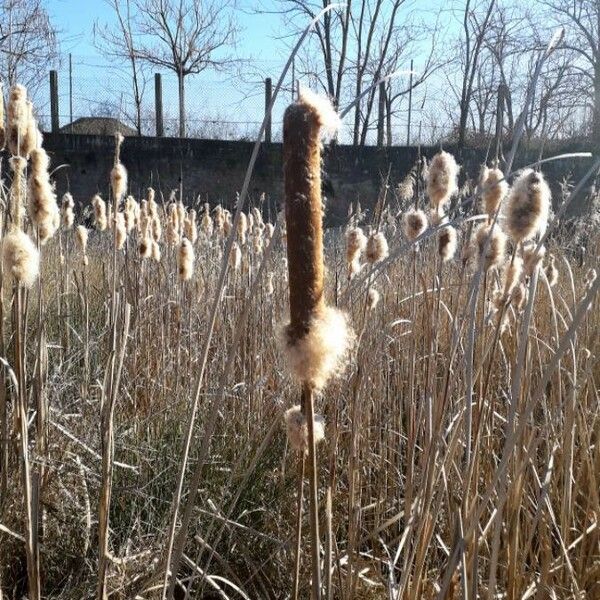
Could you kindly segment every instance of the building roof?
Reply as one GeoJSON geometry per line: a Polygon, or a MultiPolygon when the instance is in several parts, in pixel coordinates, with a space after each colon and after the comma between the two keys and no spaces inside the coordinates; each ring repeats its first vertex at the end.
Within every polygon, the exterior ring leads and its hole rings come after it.
{"type": "Polygon", "coordinates": [[[109,117],[83,117],[75,120],[71,123],[60,128],[60,133],[86,134],[91,135],[113,135],[119,131],[125,136],[137,136],[136,130],[124,124],[115,118],[109,117]]]}

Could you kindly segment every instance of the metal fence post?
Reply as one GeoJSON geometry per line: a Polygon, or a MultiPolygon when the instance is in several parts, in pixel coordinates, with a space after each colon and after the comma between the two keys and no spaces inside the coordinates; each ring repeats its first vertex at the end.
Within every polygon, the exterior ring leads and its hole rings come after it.
{"type": "Polygon", "coordinates": [[[59,110],[58,87],[58,78],[56,70],[50,70],[50,94],[51,116],[51,129],[52,133],[57,133],[59,130],[59,110]]]}
{"type": "Polygon", "coordinates": [[[155,72],[155,108],[156,130],[156,137],[163,137],[164,135],[163,113],[162,92],[162,79],[161,74],[155,72]]]}
{"type": "Polygon", "coordinates": [[[272,117],[270,111],[270,105],[272,98],[272,78],[265,78],[265,111],[267,119],[265,126],[265,133],[264,135],[266,143],[271,143],[272,139],[272,117]]]}

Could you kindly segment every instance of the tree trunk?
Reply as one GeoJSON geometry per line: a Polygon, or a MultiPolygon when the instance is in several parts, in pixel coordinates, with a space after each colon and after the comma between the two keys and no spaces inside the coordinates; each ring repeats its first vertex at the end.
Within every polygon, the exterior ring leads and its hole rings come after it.
{"type": "Polygon", "coordinates": [[[179,104],[179,137],[183,138],[186,136],[185,117],[185,102],[184,75],[180,70],[178,73],[178,82],[179,104]]]}
{"type": "Polygon", "coordinates": [[[594,97],[593,112],[592,131],[592,135],[594,139],[600,139],[600,62],[595,65],[594,82],[594,97]]]}

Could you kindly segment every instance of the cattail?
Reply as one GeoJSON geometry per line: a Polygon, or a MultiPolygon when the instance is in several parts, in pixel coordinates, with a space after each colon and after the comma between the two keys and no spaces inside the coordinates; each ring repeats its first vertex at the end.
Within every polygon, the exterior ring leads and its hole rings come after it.
{"type": "Polygon", "coordinates": [[[155,190],[151,187],[147,187],[147,199],[148,213],[151,218],[158,217],[158,206],[155,200],[155,190]]]}
{"type": "Polygon", "coordinates": [[[370,288],[367,295],[367,306],[370,311],[375,308],[379,302],[380,298],[379,292],[374,288],[370,288]]]}
{"type": "Polygon", "coordinates": [[[107,222],[106,205],[100,195],[96,194],[92,199],[92,204],[94,211],[94,216],[96,228],[100,231],[105,231],[107,227],[107,222]]]}
{"type": "Polygon", "coordinates": [[[553,254],[549,254],[549,261],[546,267],[545,272],[548,281],[549,287],[553,287],[558,283],[559,272],[555,264],[555,258],[553,254]]]}
{"type": "Polygon", "coordinates": [[[444,263],[454,258],[457,248],[457,230],[453,226],[449,225],[443,227],[438,234],[438,253],[444,263]]]}
{"type": "Polygon", "coordinates": [[[533,238],[536,234],[545,232],[549,215],[551,192],[542,174],[526,168],[514,183],[509,196],[506,217],[506,226],[510,235],[515,242],[521,242],[533,238]]]}
{"type": "Polygon", "coordinates": [[[167,220],[166,228],[165,237],[167,244],[171,246],[175,246],[179,244],[180,240],[178,228],[176,223],[171,219],[167,220]]]}
{"type": "Polygon", "coordinates": [[[13,173],[10,191],[11,205],[11,215],[16,227],[20,228],[21,226],[25,211],[24,205],[25,195],[25,178],[24,174],[26,166],[26,160],[19,156],[14,156],[9,159],[10,168],[13,173]]]}
{"type": "Polygon", "coordinates": [[[519,285],[523,269],[523,260],[518,256],[514,256],[511,262],[509,262],[504,271],[503,276],[503,286],[502,299],[503,303],[507,303],[513,297],[515,288],[519,285]]]}
{"type": "Polygon", "coordinates": [[[184,237],[178,249],[177,258],[178,274],[180,281],[188,281],[192,278],[194,270],[194,262],[195,258],[193,246],[189,240],[184,237]]]}
{"type": "Polygon", "coordinates": [[[252,213],[251,212],[246,215],[247,225],[247,229],[250,233],[253,230],[254,226],[254,217],[252,213]]]}
{"type": "Polygon", "coordinates": [[[372,233],[369,237],[367,241],[365,255],[367,262],[372,265],[385,259],[389,254],[388,243],[382,231],[377,233],[372,233]]]}
{"type": "Polygon", "coordinates": [[[522,247],[522,252],[524,267],[524,274],[531,277],[538,266],[544,259],[546,252],[545,246],[543,245],[536,251],[537,244],[532,241],[526,241],[522,247]]]}
{"type": "Polygon", "coordinates": [[[242,258],[242,253],[240,248],[236,241],[232,246],[231,253],[229,257],[229,265],[230,269],[236,271],[240,269],[242,258]]]}
{"type": "Polygon", "coordinates": [[[259,227],[264,224],[261,212],[260,211],[257,207],[252,207],[251,212],[253,219],[253,224],[255,227],[259,227]]]}
{"type": "Polygon", "coordinates": [[[32,102],[28,100],[26,103],[27,107],[27,125],[21,143],[22,156],[29,156],[34,149],[41,147],[42,137],[39,131],[37,122],[34,115],[32,102]]]}
{"type": "Polygon", "coordinates": [[[156,262],[160,262],[161,258],[161,253],[160,246],[156,240],[152,240],[152,259],[156,262]]]}
{"type": "Polygon", "coordinates": [[[407,238],[410,242],[414,241],[424,233],[428,226],[426,214],[422,210],[416,209],[412,209],[404,214],[403,221],[404,232],[407,238]]]}
{"type": "Polygon", "coordinates": [[[262,229],[256,226],[253,233],[252,241],[254,253],[258,255],[262,253],[263,249],[263,242],[262,229]]]}
{"type": "Polygon", "coordinates": [[[60,213],[53,188],[50,182],[48,173],[49,159],[44,149],[36,147],[31,153],[31,169],[29,179],[29,196],[28,211],[32,222],[38,232],[38,236],[42,244],[52,237],[60,225],[60,213]]]}
{"type": "Polygon", "coordinates": [[[350,264],[359,260],[362,253],[365,249],[367,244],[367,239],[360,227],[354,227],[347,230],[345,237],[346,237],[346,255],[347,263],[350,264]]]}
{"type": "Polygon", "coordinates": [[[186,210],[183,203],[180,199],[176,204],[177,215],[178,219],[178,225],[181,232],[185,226],[186,214],[186,210]]]}
{"type": "Polygon", "coordinates": [[[493,232],[490,237],[491,224],[481,224],[477,229],[475,233],[475,240],[479,259],[483,259],[484,268],[486,271],[493,267],[497,267],[505,260],[506,236],[497,225],[494,227],[493,232]]]}
{"type": "Polygon", "coordinates": [[[197,232],[196,215],[196,211],[192,208],[186,216],[184,220],[183,234],[192,242],[192,244],[196,242],[198,233],[197,232]]]}
{"type": "Polygon", "coordinates": [[[415,181],[415,177],[414,170],[411,170],[406,176],[398,185],[397,191],[399,197],[402,202],[407,202],[413,198],[414,193],[415,181]]]}
{"type": "Polygon", "coordinates": [[[78,225],[75,230],[75,237],[77,245],[82,255],[87,255],[88,232],[87,228],[83,225],[78,225]]]}
{"type": "Polygon", "coordinates": [[[274,233],[275,227],[272,223],[266,223],[264,231],[265,241],[268,241],[272,239],[274,233]]]}
{"type": "Polygon", "coordinates": [[[267,280],[267,288],[266,292],[268,296],[272,296],[274,292],[274,275],[276,275],[272,272],[269,272],[267,280]]]}
{"type": "Polygon", "coordinates": [[[528,289],[526,285],[521,282],[513,288],[512,297],[512,303],[514,307],[518,312],[522,311],[526,304],[528,299],[528,289]]]}
{"type": "Polygon", "coordinates": [[[3,264],[4,272],[9,274],[21,285],[29,289],[34,284],[39,274],[39,264],[40,260],[39,253],[32,239],[20,229],[15,227],[8,234],[4,239],[3,244],[3,264]]]}
{"type": "Polygon", "coordinates": [[[339,120],[331,105],[311,93],[302,93],[298,102],[288,106],[284,116],[284,136],[283,153],[284,157],[285,207],[288,240],[287,244],[289,279],[290,322],[285,328],[283,336],[286,353],[292,372],[303,384],[317,389],[323,387],[331,375],[340,369],[348,349],[350,337],[345,316],[338,310],[324,306],[324,276],[322,219],[320,138],[322,129],[338,124],[339,120]]]}
{"type": "Polygon", "coordinates": [[[24,147],[26,134],[29,124],[29,110],[27,104],[27,92],[24,86],[17,84],[12,87],[9,93],[9,98],[7,106],[7,133],[6,133],[8,149],[13,156],[27,157],[30,149],[24,147]]]}
{"type": "Polygon", "coordinates": [[[443,207],[450,199],[457,189],[457,177],[459,168],[453,156],[445,151],[442,151],[434,156],[430,164],[427,176],[427,193],[431,202],[434,213],[443,214],[443,207]]]}
{"type": "Polygon", "coordinates": [[[124,246],[127,239],[127,231],[125,223],[125,218],[124,213],[119,211],[115,216],[115,233],[117,249],[122,249],[124,246]]]}
{"type": "Polygon", "coordinates": [[[508,184],[504,178],[503,172],[497,168],[489,168],[485,166],[481,169],[480,182],[480,187],[482,191],[482,199],[485,211],[488,215],[490,220],[494,217],[508,191],[508,184]]]}
{"type": "MultiPolygon", "coordinates": [[[[293,450],[306,454],[308,453],[308,430],[306,418],[302,411],[300,406],[296,405],[286,411],[284,415],[288,440],[293,450]]],[[[324,438],[324,420],[322,416],[315,414],[313,424],[315,443],[321,442],[324,438]]]]}
{"type": "Polygon", "coordinates": [[[128,235],[134,229],[139,218],[139,206],[133,196],[128,195],[125,201],[124,213],[125,225],[128,235]]]}
{"type": "Polygon", "coordinates": [[[214,229],[217,234],[222,238],[224,234],[224,227],[226,216],[224,209],[221,205],[217,205],[214,210],[214,229]]]}
{"type": "Polygon", "coordinates": [[[68,192],[63,195],[61,209],[61,221],[64,228],[68,230],[72,228],[74,223],[74,201],[72,195],[68,192]]]}
{"type": "Polygon", "coordinates": [[[116,132],[115,139],[116,147],[115,145],[114,165],[111,171],[110,177],[111,181],[112,191],[118,205],[125,193],[127,188],[127,171],[120,161],[120,154],[121,148],[124,138],[120,132],[116,132]]]}
{"type": "Polygon", "coordinates": [[[204,209],[200,225],[201,230],[207,239],[212,236],[214,227],[213,226],[213,221],[210,215],[210,211],[209,204],[205,202],[204,209]]]}
{"type": "Polygon", "coordinates": [[[240,217],[238,222],[237,231],[240,241],[240,243],[242,246],[246,244],[246,236],[248,228],[248,220],[247,216],[244,212],[240,212],[240,217]]]}
{"type": "Polygon", "coordinates": [[[223,235],[228,238],[230,234],[232,229],[232,220],[231,213],[228,211],[224,211],[224,215],[222,223],[222,229],[223,235]]]}

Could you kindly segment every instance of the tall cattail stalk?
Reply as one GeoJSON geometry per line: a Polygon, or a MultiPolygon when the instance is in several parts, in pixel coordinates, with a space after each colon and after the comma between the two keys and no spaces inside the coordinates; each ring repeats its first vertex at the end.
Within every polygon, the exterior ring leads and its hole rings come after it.
{"type": "Polygon", "coordinates": [[[322,217],[320,146],[322,128],[337,125],[337,116],[329,104],[305,91],[296,103],[289,106],[284,114],[284,138],[283,151],[289,285],[290,321],[285,331],[285,346],[294,373],[302,384],[301,401],[302,413],[307,424],[311,548],[312,562],[312,598],[321,598],[320,540],[318,514],[318,484],[315,430],[314,391],[326,383],[338,358],[333,355],[336,349],[329,347],[332,342],[328,337],[333,332],[327,331],[328,323],[333,317],[325,305],[322,217]]]}

